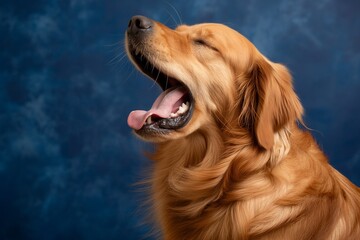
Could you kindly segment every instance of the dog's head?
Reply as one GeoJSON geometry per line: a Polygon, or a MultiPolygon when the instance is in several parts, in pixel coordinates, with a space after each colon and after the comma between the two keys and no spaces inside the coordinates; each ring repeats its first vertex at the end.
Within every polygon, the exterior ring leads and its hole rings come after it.
{"type": "Polygon", "coordinates": [[[131,112],[128,118],[128,123],[142,139],[157,142],[185,137],[198,130],[205,129],[212,125],[220,129],[230,129],[241,128],[246,129],[254,138],[254,143],[266,149],[272,148],[274,138],[274,133],[289,123],[301,118],[302,112],[302,107],[292,87],[291,76],[284,66],[269,61],[243,36],[229,27],[219,24],[201,24],[190,26],[182,25],[173,30],[155,21],[142,16],[135,16],[130,20],[126,34],[126,48],[129,58],[140,71],[155,81],[164,90],[153,104],[152,108],[147,111],[139,110],[131,112]]]}

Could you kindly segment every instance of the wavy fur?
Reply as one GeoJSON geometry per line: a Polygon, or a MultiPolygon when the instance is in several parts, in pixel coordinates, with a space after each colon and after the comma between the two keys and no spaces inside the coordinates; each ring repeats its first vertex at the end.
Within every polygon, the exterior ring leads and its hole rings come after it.
{"type": "Polygon", "coordinates": [[[192,239],[304,239],[342,239],[351,240],[360,239],[360,190],[329,165],[325,156],[309,133],[299,128],[298,122],[302,123],[303,108],[292,87],[291,75],[283,65],[271,62],[258,51],[247,39],[237,32],[223,25],[217,24],[202,24],[191,26],[182,26],[172,30],[156,22],[153,33],[142,46],[151,61],[168,75],[180,80],[190,89],[195,100],[195,108],[192,119],[185,127],[167,135],[153,138],[147,136],[146,140],[155,142],[156,150],[152,156],[154,169],[151,180],[152,188],[152,202],[163,240],[192,239]]]}

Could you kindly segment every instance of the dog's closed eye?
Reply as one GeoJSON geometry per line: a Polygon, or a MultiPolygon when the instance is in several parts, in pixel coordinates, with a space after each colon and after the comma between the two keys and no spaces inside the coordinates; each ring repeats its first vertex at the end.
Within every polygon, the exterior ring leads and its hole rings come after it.
{"type": "Polygon", "coordinates": [[[214,51],[218,52],[219,50],[213,45],[208,41],[205,40],[200,38],[197,38],[193,40],[193,42],[196,46],[200,46],[205,47],[214,51]]]}
{"type": "Polygon", "coordinates": [[[207,43],[202,39],[198,38],[193,40],[194,44],[199,45],[207,46],[207,43]]]}

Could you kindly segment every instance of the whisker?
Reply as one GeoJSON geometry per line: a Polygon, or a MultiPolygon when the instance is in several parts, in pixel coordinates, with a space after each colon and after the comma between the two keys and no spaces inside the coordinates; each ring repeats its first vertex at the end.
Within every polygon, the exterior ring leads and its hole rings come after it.
{"type": "MultiPolygon", "coordinates": [[[[172,21],[174,22],[175,26],[177,26],[178,25],[175,19],[172,15],[168,10],[166,10],[172,21]]],[[[169,21],[169,18],[168,19],[169,21]]],[[[169,23],[169,25],[170,25],[170,24],[169,23]]]]}
{"type": "Polygon", "coordinates": [[[170,15],[174,21],[176,23],[174,24],[181,25],[183,24],[181,18],[179,11],[175,8],[176,7],[169,2],[166,2],[166,4],[168,4],[174,11],[179,21],[179,22],[178,24],[172,15],[170,15]]]}
{"type": "MultiPolygon", "coordinates": [[[[159,68],[158,71],[156,78],[155,78],[151,87],[153,87],[157,84],[160,84],[158,82],[160,75],[161,71],[162,72],[160,67],[157,68],[159,68]]],[[[153,67],[154,68],[155,68],[154,64],[153,67]]]]}
{"type": "Polygon", "coordinates": [[[108,47],[112,47],[122,45],[124,44],[125,40],[120,40],[114,43],[106,44],[103,46],[108,47]]]}
{"type": "Polygon", "coordinates": [[[169,77],[170,76],[166,75],[166,78],[165,89],[169,88],[168,87],[169,77]]]}
{"type": "Polygon", "coordinates": [[[120,62],[128,55],[124,52],[122,53],[121,53],[117,55],[113,58],[107,63],[108,65],[120,62]]]}

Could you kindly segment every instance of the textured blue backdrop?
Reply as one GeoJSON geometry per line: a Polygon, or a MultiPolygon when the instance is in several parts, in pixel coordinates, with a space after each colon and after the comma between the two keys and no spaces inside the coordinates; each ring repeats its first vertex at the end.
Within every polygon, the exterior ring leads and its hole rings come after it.
{"type": "Polygon", "coordinates": [[[136,210],[142,201],[142,196],[132,184],[139,180],[150,163],[142,155],[142,150],[149,147],[135,138],[126,124],[127,115],[132,109],[150,107],[158,91],[154,84],[136,72],[124,55],[123,39],[129,18],[133,15],[140,14],[153,18],[173,27],[180,23],[215,22],[225,23],[243,33],[267,56],[274,61],[285,63],[293,73],[296,88],[306,110],[306,122],[336,168],[359,185],[360,177],[360,1],[310,0],[290,1],[286,0],[262,1],[217,0],[169,1],[106,1],[74,0],[68,1],[36,0],[30,1],[2,1],[0,7],[0,183],[0,239],[88,239],[145,239],[146,226],[140,226],[145,212],[136,210]]]}

